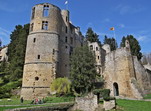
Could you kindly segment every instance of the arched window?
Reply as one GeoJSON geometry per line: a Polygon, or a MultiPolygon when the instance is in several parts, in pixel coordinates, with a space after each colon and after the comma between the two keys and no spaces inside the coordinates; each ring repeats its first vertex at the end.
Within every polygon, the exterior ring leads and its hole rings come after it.
{"type": "Polygon", "coordinates": [[[113,86],[114,96],[119,96],[119,91],[118,84],[115,82],[114,84],[113,82],[113,86]]]}

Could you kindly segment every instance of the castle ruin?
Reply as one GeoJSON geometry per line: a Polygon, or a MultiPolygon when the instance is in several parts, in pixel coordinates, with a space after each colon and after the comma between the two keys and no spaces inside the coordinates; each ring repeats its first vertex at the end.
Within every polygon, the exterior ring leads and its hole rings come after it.
{"type": "Polygon", "coordinates": [[[70,22],[70,18],[69,11],[65,10],[61,10],[57,7],[51,4],[45,3],[43,4],[39,4],[33,7],[32,9],[32,13],[30,25],[30,33],[27,40],[27,43],[25,59],[22,88],[21,95],[24,99],[27,99],[42,98],[47,96],[49,91],[50,91],[50,85],[55,78],[60,77],[69,77],[69,68],[70,70],[69,62],[69,58],[75,47],[80,46],[83,44],[83,37],[80,32],[80,28],[75,26],[70,22]]]}
{"type": "MultiPolygon", "coordinates": [[[[71,55],[75,47],[82,46],[83,42],[83,37],[80,32],[80,28],[73,25],[70,21],[69,11],[65,10],[61,10],[57,7],[51,4],[45,3],[43,4],[39,4],[33,7],[30,25],[30,33],[28,37],[27,42],[25,61],[23,76],[22,88],[21,92],[21,96],[25,99],[43,98],[47,96],[50,91],[50,86],[53,80],[59,77],[69,77],[69,72],[70,68],[69,61],[71,55]]],[[[96,41],[92,43],[88,42],[88,45],[93,52],[96,57],[96,66],[97,72],[101,74],[105,81],[105,88],[111,89],[111,96],[125,97],[132,98],[142,98],[143,94],[147,94],[147,93],[151,92],[151,70],[147,69],[147,71],[144,67],[137,59],[137,57],[132,56],[131,53],[129,43],[130,42],[126,41],[126,46],[118,49],[114,51],[110,51],[110,47],[107,43],[101,48],[96,41]]]]}

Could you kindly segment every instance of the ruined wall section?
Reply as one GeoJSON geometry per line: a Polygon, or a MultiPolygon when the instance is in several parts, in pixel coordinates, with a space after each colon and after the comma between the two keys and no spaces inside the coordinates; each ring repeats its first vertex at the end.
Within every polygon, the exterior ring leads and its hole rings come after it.
{"type": "Polygon", "coordinates": [[[133,82],[137,82],[138,85],[137,86],[142,92],[144,94],[151,93],[151,84],[150,77],[150,73],[148,73],[146,69],[144,67],[138,60],[136,56],[133,57],[134,62],[134,66],[136,75],[136,81],[133,82]]]}
{"type": "Polygon", "coordinates": [[[105,68],[105,72],[103,74],[105,81],[105,87],[111,90],[111,96],[115,96],[115,93],[113,84],[116,83],[118,84],[119,96],[125,97],[136,98],[141,98],[141,96],[139,92],[136,88],[137,87],[131,87],[131,79],[134,78],[135,80],[135,74],[134,70],[132,57],[128,48],[123,48],[119,49],[115,50],[117,51],[113,51],[107,54],[106,57],[105,68]],[[136,96],[136,92],[138,93],[136,96]]]}
{"type": "Polygon", "coordinates": [[[100,47],[98,43],[96,42],[92,42],[91,44],[88,40],[88,45],[93,54],[94,54],[96,63],[95,64],[97,68],[97,72],[100,74],[102,74],[104,70],[105,60],[106,51],[100,47]]]}
{"type": "Polygon", "coordinates": [[[72,54],[75,47],[80,46],[83,44],[83,40],[82,40],[83,38],[81,34],[80,36],[80,28],[74,26],[70,21],[70,14],[68,10],[63,10],[61,11],[62,17],[62,30],[59,42],[60,43],[59,48],[59,54],[60,54],[59,58],[59,62],[60,66],[59,65],[60,70],[58,71],[60,71],[59,75],[60,73],[59,77],[69,77],[70,75],[69,76],[70,71],[70,67],[69,63],[71,55],[72,54]]]}

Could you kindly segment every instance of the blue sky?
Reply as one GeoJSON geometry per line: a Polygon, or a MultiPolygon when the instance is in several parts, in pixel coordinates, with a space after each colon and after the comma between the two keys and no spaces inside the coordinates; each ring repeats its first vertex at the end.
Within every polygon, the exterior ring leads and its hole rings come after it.
{"type": "MultiPolygon", "coordinates": [[[[103,43],[104,34],[110,37],[113,37],[113,31],[109,31],[110,27],[115,27],[115,33],[118,44],[119,44],[123,36],[125,36],[131,34],[139,41],[142,49],[141,51],[144,53],[148,53],[151,52],[151,0],[68,0],[69,1],[69,5],[70,17],[73,24],[77,26],[80,26],[81,28],[82,33],[85,34],[87,30],[88,27],[92,27],[95,32],[100,35],[100,39],[103,43]]],[[[66,9],[65,2],[66,0],[0,0],[0,40],[1,38],[4,46],[10,42],[9,38],[10,33],[14,30],[15,26],[19,24],[23,25],[30,22],[31,8],[36,4],[47,2],[56,5],[62,9],[66,9]]]]}

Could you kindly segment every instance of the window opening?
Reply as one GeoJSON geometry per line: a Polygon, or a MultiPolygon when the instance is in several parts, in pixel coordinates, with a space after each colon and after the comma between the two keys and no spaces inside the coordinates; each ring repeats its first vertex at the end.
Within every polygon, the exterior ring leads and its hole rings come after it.
{"type": "Polygon", "coordinates": [[[43,10],[43,17],[48,17],[49,15],[49,5],[44,5],[43,10]]]}
{"type": "Polygon", "coordinates": [[[42,30],[48,30],[48,21],[42,21],[42,30]]]}

